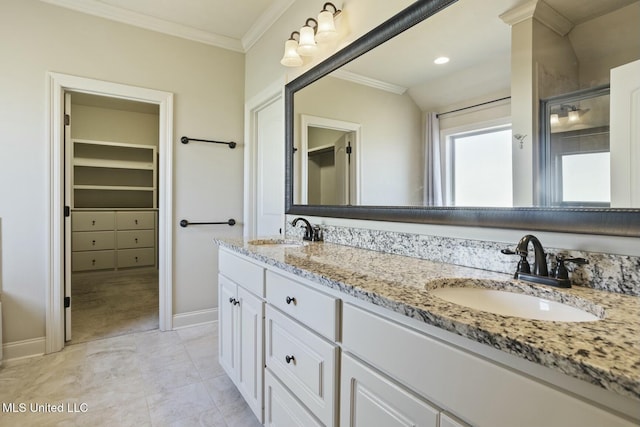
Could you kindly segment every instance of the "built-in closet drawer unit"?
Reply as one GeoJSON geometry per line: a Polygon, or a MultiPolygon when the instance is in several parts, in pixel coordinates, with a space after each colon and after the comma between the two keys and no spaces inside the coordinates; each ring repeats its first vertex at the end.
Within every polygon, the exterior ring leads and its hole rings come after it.
{"type": "Polygon", "coordinates": [[[152,247],[155,245],[155,230],[150,229],[148,230],[133,230],[117,231],[117,247],[120,249],[141,248],[152,247]]]}
{"type": "Polygon", "coordinates": [[[140,249],[123,249],[117,251],[117,264],[118,268],[138,267],[147,266],[151,266],[155,264],[155,253],[154,248],[142,248],[140,249]]]}
{"type": "Polygon", "coordinates": [[[93,270],[112,269],[115,265],[114,259],[116,251],[111,250],[107,251],[90,251],[72,252],[72,271],[84,271],[93,270]]]}
{"type": "Polygon", "coordinates": [[[266,285],[266,298],[268,303],[274,306],[332,341],[337,341],[339,337],[339,314],[340,300],[336,298],[317,291],[299,282],[267,270],[266,285]]]}
{"type": "Polygon", "coordinates": [[[292,396],[296,396],[325,426],[335,425],[337,389],[337,371],[339,352],[339,348],[334,344],[316,334],[271,306],[267,303],[265,315],[265,363],[267,367],[290,391],[292,396]]]}
{"type": "Polygon", "coordinates": [[[155,215],[153,211],[116,211],[116,223],[118,231],[119,230],[155,229],[155,215]]]}
{"type": "Polygon", "coordinates": [[[115,222],[114,211],[92,211],[90,212],[73,212],[72,217],[72,231],[95,231],[114,230],[115,222]]]}
{"type": "Polygon", "coordinates": [[[72,247],[74,251],[85,251],[106,250],[115,248],[114,234],[113,231],[88,231],[84,232],[72,232],[72,247]]]}

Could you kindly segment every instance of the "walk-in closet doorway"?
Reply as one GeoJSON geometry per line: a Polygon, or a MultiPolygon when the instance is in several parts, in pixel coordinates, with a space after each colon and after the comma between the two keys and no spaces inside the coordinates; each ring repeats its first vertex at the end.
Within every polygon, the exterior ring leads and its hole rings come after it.
{"type": "Polygon", "coordinates": [[[164,331],[172,327],[171,239],[172,161],[172,113],[173,95],[169,93],[54,73],[50,73],[50,136],[51,184],[50,237],[51,280],[47,295],[47,319],[46,352],[62,350],[66,341],[78,342],[147,329],[158,328],[164,331]]]}

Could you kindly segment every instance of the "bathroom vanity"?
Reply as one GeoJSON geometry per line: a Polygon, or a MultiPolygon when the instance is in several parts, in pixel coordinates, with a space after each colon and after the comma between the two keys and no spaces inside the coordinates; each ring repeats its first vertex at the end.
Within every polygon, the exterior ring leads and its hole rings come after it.
{"type": "Polygon", "coordinates": [[[404,425],[429,426],[631,426],[640,424],[640,298],[580,287],[558,289],[518,281],[505,274],[333,244],[282,240],[247,241],[240,239],[219,239],[219,360],[263,425],[385,426],[404,425]],[[562,303],[600,319],[588,321],[551,321],[496,314],[459,305],[435,296],[433,291],[449,287],[500,290],[529,295],[551,303],[562,303]]]}

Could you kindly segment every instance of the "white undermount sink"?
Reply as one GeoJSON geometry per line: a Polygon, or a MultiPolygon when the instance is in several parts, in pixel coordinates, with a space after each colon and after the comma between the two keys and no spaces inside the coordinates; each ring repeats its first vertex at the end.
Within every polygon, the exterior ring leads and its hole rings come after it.
{"type": "Polygon", "coordinates": [[[247,242],[249,245],[264,246],[292,247],[298,247],[303,246],[307,244],[306,242],[284,239],[276,238],[271,239],[259,239],[251,240],[247,242]]]}
{"type": "Polygon", "coordinates": [[[430,293],[446,301],[477,310],[483,311],[506,316],[511,316],[534,320],[560,321],[567,322],[583,322],[600,320],[600,318],[584,310],[562,303],[541,298],[536,296],[493,289],[470,287],[443,287],[431,290],[430,293]]]}

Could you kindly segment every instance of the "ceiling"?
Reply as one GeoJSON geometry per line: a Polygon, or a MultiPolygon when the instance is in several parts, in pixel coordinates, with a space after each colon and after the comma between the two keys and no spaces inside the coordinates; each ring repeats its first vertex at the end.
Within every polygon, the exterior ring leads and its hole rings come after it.
{"type": "Polygon", "coordinates": [[[41,0],[41,1],[85,13],[144,28],[240,52],[246,52],[283,13],[293,4],[296,0],[41,0]]]}

